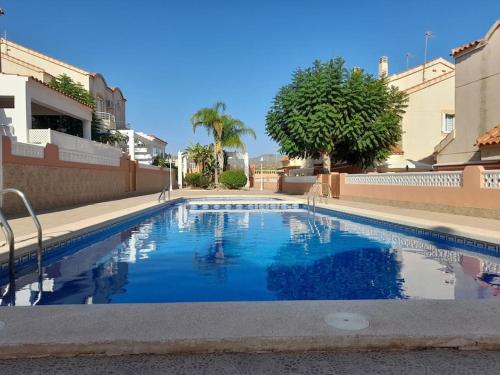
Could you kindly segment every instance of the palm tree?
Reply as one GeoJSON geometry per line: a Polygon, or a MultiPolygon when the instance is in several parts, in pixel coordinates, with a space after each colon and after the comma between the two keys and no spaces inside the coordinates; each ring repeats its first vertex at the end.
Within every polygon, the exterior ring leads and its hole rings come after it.
{"type": "Polygon", "coordinates": [[[214,168],[215,161],[213,153],[213,146],[209,145],[203,146],[199,142],[188,147],[186,150],[188,157],[197,165],[201,167],[201,171],[204,175],[211,176],[214,168]]]}
{"type": "Polygon", "coordinates": [[[217,102],[213,107],[203,108],[197,111],[191,118],[191,122],[194,132],[199,127],[203,127],[207,129],[208,133],[212,135],[214,139],[214,155],[216,162],[214,177],[215,184],[218,186],[218,170],[223,164],[223,147],[244,149],[244,144],[241,138],[244,135],[250,135],[255,137],[255,133],[251,128],[246,128],[243,122],[225,113],[226,105],[222,102],[217,102]]]}
{"type": "Polygon", "coordinates": [[[254,130],[245,126],[245,124],[240,120],[229,117],[230,118],[225,119],[223,130],[222,140],[222,144],[223,148],[228,148],[235,149],[243,151],[246,149],[246,146],[242,139],[243,136],[249,136],[256,139],[256,134],[254,130]]]}

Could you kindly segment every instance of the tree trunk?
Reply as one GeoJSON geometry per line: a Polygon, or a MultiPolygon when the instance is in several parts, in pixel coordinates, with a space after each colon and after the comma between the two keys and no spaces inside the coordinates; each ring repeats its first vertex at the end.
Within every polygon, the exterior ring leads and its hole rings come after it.
{"type": "Polygon", "coordinates": [[[323,162],[323,167],[326,173],[330,174],[331,170],[331,163],[330,154],[328,153],[324,153],[322,154],[323,162]]]}
{"type": "Polygon", "coordinates": [[[215,159],[214,178],[214,182],[217,189],[218,189],[219,185],[218,176],[218,148],[216,144],[214,142],[214,155],[215,159]]]}

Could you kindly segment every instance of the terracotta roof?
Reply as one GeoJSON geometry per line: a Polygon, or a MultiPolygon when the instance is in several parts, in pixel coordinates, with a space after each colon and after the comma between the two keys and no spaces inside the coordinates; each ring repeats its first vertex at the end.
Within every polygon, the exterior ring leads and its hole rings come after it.
{"type": "Polygon", "coordinates": [[[52,90],[57,92],[81,104],[92,109],[95,108],[91,105],[88,105],[88,104],[70,95],[69,95],[62,91],[57,89],[42,81],[32,76],[30,76],[29,79],[41,84],[47,87],[52,90]]]}
{"type": "Polygon", "coordinates": [[[483,146],[500,144],[500,124],[493,128],[483,134],[477,139],[476,146],[480,146],[479,147],[483,146]]]}
{"type": "Polygon", "coordinates": [[[468,49],[476,46],[480,43],[484,41],[484,39],[479,39],[474,41],[459,47],[455,48],[451,51],[451,55],[454,56],[468,49]]]}
{"type": "Polygon", "coordinates": [[[391,149],[391,153],[393,154],[397,154],[401,155],[405,153],[404,152],[400,146],[393,146],[391,149]]]}

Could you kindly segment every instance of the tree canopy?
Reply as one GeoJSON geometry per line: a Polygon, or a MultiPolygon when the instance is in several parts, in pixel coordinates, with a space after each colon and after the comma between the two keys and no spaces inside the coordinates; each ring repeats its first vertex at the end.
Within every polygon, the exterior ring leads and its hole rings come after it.
{"type": "Polygon", "coordinates": [[[398,143],[401,137],[401,118],[406,107],[407,96],[393,87],[389,87],[386,79],[378,79],[360,69],[347,70],[343,58],[336,58],[325,62],[315,61],[311,67],[297,70],[292,76],[292,82],[281,88],[274,99],[266,118],[266,133],[279,144],[281,152],[291,157],[315,157],[326,156],[340,162],[344,162],[366,168],[372,166],[377,162],[386,160],[394,146],[398,143]]]}

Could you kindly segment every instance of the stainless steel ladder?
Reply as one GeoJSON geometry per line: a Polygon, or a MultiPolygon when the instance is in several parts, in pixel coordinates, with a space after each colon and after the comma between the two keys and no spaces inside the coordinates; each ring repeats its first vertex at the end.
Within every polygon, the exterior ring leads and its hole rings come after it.
{"type": "MultiPolygon", "coordinates": [[[[37,262],[38,270],[40,276],[42,269],[42,238],[43,234],[41,225],[29,201],[24,193],[17,189],[9,188],[0,190],[0,197],[10,193],[18,195],[23,202],[35,225],[37,230],[38,247],[37,262]]],[[[9,248],[9,275],[12,281],[15,279],[15,238],[11,227],[2,210],[0,208],[0,225],[7,241],[9,248]]]]}
{"type": "Polygon", "coordinates": [[[310,210],[310,204],[312,199],[313,213],[314,215],[316,211],[316,198],[321,201],[321,197],[325,198],[325,203],[327,203],[327,199],[331,197],[330,185],[328,183],[322,182],[316,182],[311,189],[307,194],[307,207],[308,213],[310,210]],[[326,196],[323,196],[322,192],[324,186],[326,186],[328,192],[326,196]]]}
{"type": "Polygon", "coordinates": [[[168,201],[170,201],[171,197],[171,193],[170,188],[167,188],[167,185],[165,185],[160,194],[158,198],[158,202],[162,201],[161,200],[165,201],[166,199],[166,193],[168,190],[168,201]]]}

